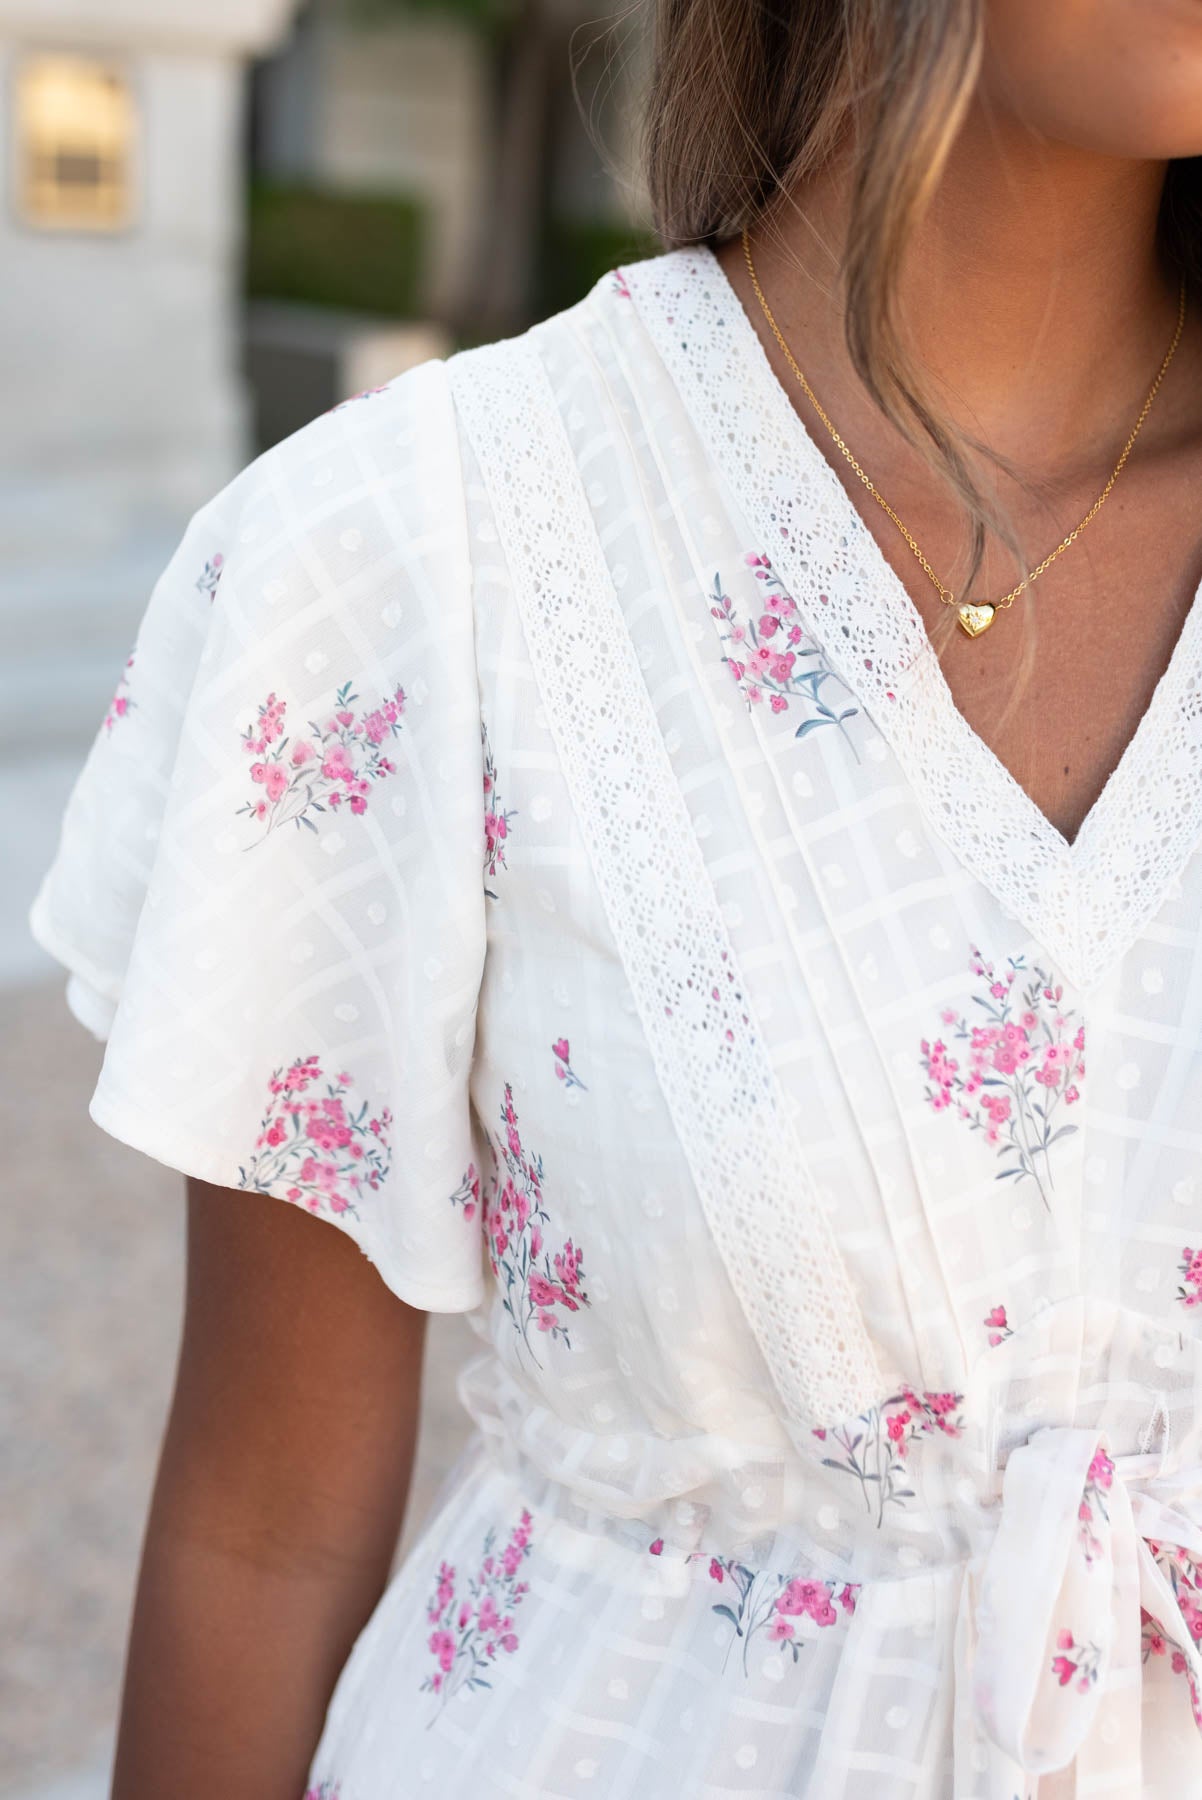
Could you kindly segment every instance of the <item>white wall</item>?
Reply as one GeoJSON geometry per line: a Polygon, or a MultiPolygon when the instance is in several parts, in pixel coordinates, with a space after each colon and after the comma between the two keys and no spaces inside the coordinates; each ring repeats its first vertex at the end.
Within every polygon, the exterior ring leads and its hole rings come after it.
{"type": "Polygon", "coordinates": [[[0,0],[0,183],[5,191],[0,210],[0,629],[0,747],[59,739],[98,723],[151,584],[192,512],[230,477],[249,454],[248,411],[239,374],[237,267],[242,207],[241,157],[244,56],[284,24],[290,0],[177,0],[153,7],[140,0],[37,0],[37,8],[0,0]],[[12,77],[22,53],[59,47],[110,56],[128,71],[140,123],[137,212],[129,229],[111,234],[41,230],[22,221],[13,202],[12,77]]]}
{"type": "MultiPolygon", "coordinates": [[[[202,484],[222,475],[241,448],[243,408],[236,378],[230,306],[241,201],[237,173],[241,70],[230,56],[132,50],[122,60],[132,84],[143,135],[136,161],[142,178],[135,222],[113,235],[39,229],[23,224],[11,206],[0,211],[0,262],[7,273],[0,289],[0,471],[71,480],[120,469],[138,479],[130,503],[160,500],[177,508],[202,484]]],[[[6,89],[18,52],[11,43],[0,47],[0,79],[6,89]]]]}

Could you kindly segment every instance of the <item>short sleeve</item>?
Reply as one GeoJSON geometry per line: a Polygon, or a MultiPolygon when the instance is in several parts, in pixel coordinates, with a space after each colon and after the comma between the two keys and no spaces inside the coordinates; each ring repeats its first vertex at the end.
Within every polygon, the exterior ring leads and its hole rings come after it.
{"type": "Polygon", "coordinates": [[[445,362],[436,358],[332,410],[254,461],[194,515],[148,600],[130,657],[65,808],[57,850],[29,913],[33,937],[68,970],[67,1004],[106,1047],[88,1112],[104,1131],[187,1175],[292,1201],[351,1234],[400,1297],[428,1310],[468,1310],[482,1299],[482,1250],[468,1089],[484,953],[482,750],[465,508],[457,428],[445,362]]]}

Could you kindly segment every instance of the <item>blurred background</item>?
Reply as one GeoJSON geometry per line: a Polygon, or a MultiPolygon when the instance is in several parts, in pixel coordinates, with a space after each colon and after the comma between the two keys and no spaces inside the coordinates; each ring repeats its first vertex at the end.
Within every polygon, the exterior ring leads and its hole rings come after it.
{"type": "MultiPolygon", "coordinates": [[[[513,333],[577,300],[608,267],[655,251],[638,170],[638,122],[650,51],[648,0],[614,15],[588,0],[0,0],[0,260],[0,796],[7,860],[0,896],[0,1108],[6,1203],[0,1210],[0,1796],[5,1800],[104,1800],[138,1545],[174,1366],[182,1280],[182,1179],[108,1138],[86,1116],[103,1049],[66,1012],[63,974],[27,936],[26,911],[54,851],[61,809],[121,673],[151,587],[193,512],[253,456],[338,401],[431,356],[513,333]]],[[[413,1529],[462,1437],[452,1384],[470,1334],[453,1318],[433,1321],[413,1529]]]]}

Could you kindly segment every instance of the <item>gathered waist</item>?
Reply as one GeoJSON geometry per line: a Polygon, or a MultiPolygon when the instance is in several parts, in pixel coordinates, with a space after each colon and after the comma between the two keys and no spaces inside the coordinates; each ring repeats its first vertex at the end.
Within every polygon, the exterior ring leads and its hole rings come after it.
{"type": "MultiPolygon", "coordinates": [[[[1117,1719],[1125,1741],[1139,1745],[1143,1664],[1163,1657],[1183,1679],[1183,1697],[1202,1731],[1202,1466],[1171,1470],[1163,1453],[1111,1454],[1104,1432],[1084,1427],[1040,1426],[1010,1450],[1003,1467],[980,1477],[972,1495],[962,1491],[959,1530],[939,1532],[920,1561],[905,1556],[865,1577],[849,1558],[817,1552],[809,1532],[776,1528],[758,1546],[724,1541],[712,1514],[686,1517],[672,1501],[675,1529],[580,1492],[497,1441],[480,1446],[522,1509],[535,1520],[535,1536],[548,1553],[635,1593],[686,1596],[697,1578],[741,1591],[752,1584],[785,1632],[807,1617],[817,1627],[837,1626],[865,1607],[877,1617],[906,1609],[921,1611],[931,1585],[953,1580],[950,1616],[954,1619],[957,1708],[969,1708],[977,1728],[1023,1772],[1052,1773],[1076,1759],[1079,1770],[1104,1771],[1117,1719]],[[1100,1731],[1102,1694],[1106,1695],[1107,1740],[1100,1731]]],[[[1141,1776],[1110,1770],[1119,1800],[1139,1800],[1141,1776]]]]}

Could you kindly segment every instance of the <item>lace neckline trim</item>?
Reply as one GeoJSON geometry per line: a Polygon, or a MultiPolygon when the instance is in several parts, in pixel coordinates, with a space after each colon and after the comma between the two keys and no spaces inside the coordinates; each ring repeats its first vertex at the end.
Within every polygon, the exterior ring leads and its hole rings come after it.
{"type": "Polygon", "coordinates": [[[1200,583],[1165,670],[1126,748],[1070,844],[957,708],[919,611],[789,398],[743,305],[712,250],[702,246],[667,253],[622,268],[629,294],[689,412],[695,429],[839,674],[887,738],[929,823],[1005,911],[1022,923],[1077,988],[1089,989],[1128,951],[1171,888],[1202,834],[1202,588],[1200,583]]]}
{"type": "Polygon", "coordinates": [[[449,365],[459,415],[489,490],[532,665],[605,911],[711,1235],[795,1430],[852,1416],[887,1389],[832,1224],[809,1175],[788,1105],[745,992],[731,940],[612,579],[573,444],[550,376],[557,331],[549,323],[520,338],[457,353],[449,365]]]}

